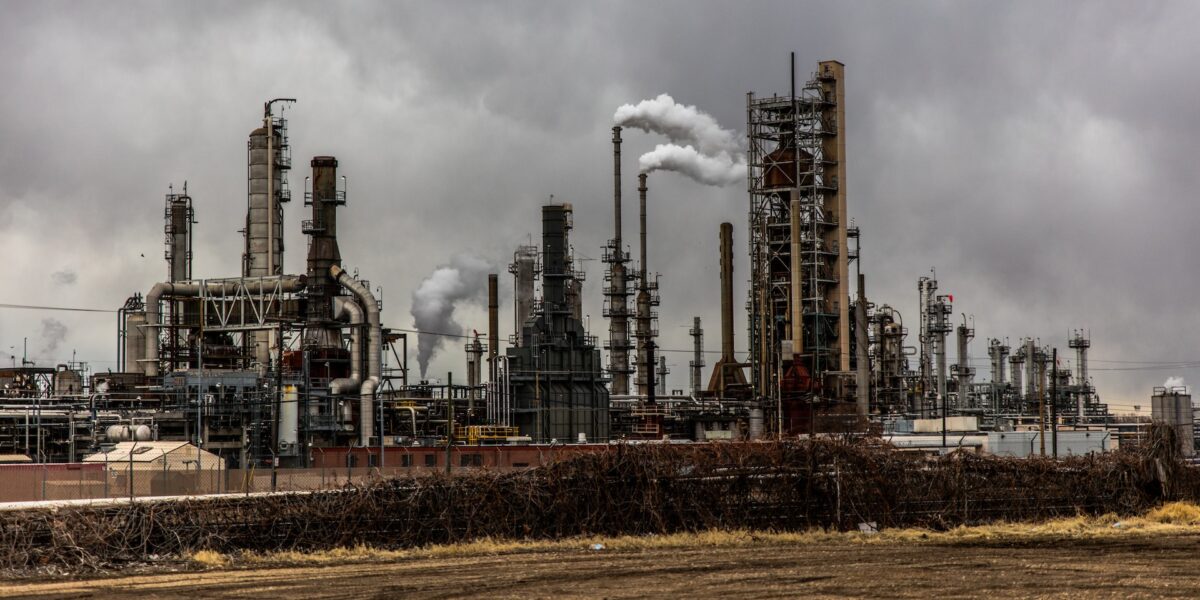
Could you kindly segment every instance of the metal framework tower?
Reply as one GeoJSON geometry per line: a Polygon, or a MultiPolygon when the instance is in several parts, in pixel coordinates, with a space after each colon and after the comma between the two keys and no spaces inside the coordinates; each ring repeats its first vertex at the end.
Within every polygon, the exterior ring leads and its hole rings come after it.
{"type": "Polygon", "coordinates": [[[1086,413],[1086,408],[1091,402],[1091,389],[1088,379],[1087,354],[1091,344],[1089,337],[1085,336],[1083,330],[1076,330],[1068,341],[1068,346],[1076,351],[1076,386],[1078,390],[1077,399],[1077,417],[1082,420],[1086,413]]]}
{"type": "MultiPolygon", "coordinates": [[[[168,266],[168,282],[189,281],[192,276],[192,226],[195,222],[193,205],[185,180],[182,193],[175,194],[172,187],[165,199],[164,219],[165,247],[164,256],[168,266]]],[[[165,336],[162,346],[162,354],[171,371],[187,366],[190,354],[185,327],[189,326],[185,302],[168,302],[164,316],[165,336]]]]}
{"type": "Polygon", "coordinates": [[[636,298],[635,335],[637,339],[636,350],[637,361],[636,382],[638,395],[646,396],[650,394],[653,367],[647,366],[651,364],[647,357],[647,348],[658,335],[657,324],[657,312],[653,309],[661,304],[658,294],[658,278],[656,274],[652,278],[648,269],[647,231],[647,175],[642,172],[639,176],[640,224],[640,239],[639,286],[636,298]]]}
{"type": "Polygon", "coordinates": [[[956,402],[959,409],[971,408],[970,403],[971,399],[970,394],[975,370],[969,365],[968,347],[969,341],[974,338],[975,330],[973,326],[969,326],[964,314],[962,324],[956,328],[958,361],[954,368],[957,391],[956,402]]]}
{"type": "Polygon", "coordinates": [[[688,334],[693,338],[693,359],[689,362],[691,395],[696,396],[701,392],[701,380],[702,370],[705,365],[703,357],[703,330],[701,326],[701,319],[698,315],[693,317],[693,325],[688,334]]]}
{"type": "Polygon", "coordinates": [[[850,370],[849,259],[846,222],[844,114],[844,66],[838,61],[822,61],[813,77],[796,90],[793,59],[793,81],[791,95],[758,98],[751,92],[747,97],[751,280],[749,325],[752,384],[757,395],[787,413],[781,398],[785,386],[808,398],[820,395],[826,373],[850,370]],[[802,381],[782,382],[789,371],[802,381]]]}
{"type": "Polygon", "coordinates": [[[629,363],[629,352],[633,347],[629,334],[629,283],[634,279],[627,267],[630,257],[622,241],[621,138],[621,126],[613,127],[614,177],[614,236],[603,248],[603,261],[606,265],[605,276],[603,316],[609,319],[609,339],[605,341],[604,348],[609,351],[608,371],[611,377],[611,390],[613,395],[627,395],[630,389],[629,380],[632,370],[629,363]]]}

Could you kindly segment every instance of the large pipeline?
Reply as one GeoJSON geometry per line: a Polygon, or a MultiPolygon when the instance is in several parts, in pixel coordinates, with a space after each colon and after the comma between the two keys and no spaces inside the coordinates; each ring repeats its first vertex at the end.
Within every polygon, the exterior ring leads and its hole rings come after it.
{"type": "Polygon", "coordinates": [[[363,365],[361,328],[364,322],[364,310],[355,300],[342,296],[333,297],[333,318],[340,321],[347,321],[351,327],[351,372],[349,378],[338,378],[331,381],[329,387],[330,393],[336,395],[357,392],[361,386],[363,365]]]}
{"type": "Polygon", "coordinates": [[[360,444],[366,446],[370,444],[370,439],[373,435],[373,422],[374,396],[382,374],[382,336],[380,322],[380,312],[378,302],[368,288],[352,278],[338,264],[330,267],[330,276],[340,285],[352,293],[366,313],[367,331],[367,350],[365,378],[362,382],[360,390],[360,444]]]}
{"type": "MultiPolygon", "coordinates": [[[[163,297],[195,297],[200,295],[201,282],[160,282],[151,288],[145,298],[146,314],[146,327],[153,329],[145,335],[145,374],[150,377],[159,376],[159,336],[156,329],[162,325],[159,303],[163,297]]],[[[247,279],[203,282],[205,294],[235,293],[241,285],[249,294],[261,294],[274,291],[278,288],[281,292],[292,293],[304,290],[307,278],[303,275],[282,275],[278,276],[247,279]]]]}

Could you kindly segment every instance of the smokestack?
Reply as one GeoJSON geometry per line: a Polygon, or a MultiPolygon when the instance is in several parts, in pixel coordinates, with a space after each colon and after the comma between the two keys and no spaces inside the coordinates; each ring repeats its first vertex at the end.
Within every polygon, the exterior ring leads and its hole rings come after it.
{"type": "Polygon", "coordinates": [[[604,291],[608,301],[606,316],[610,317],[609,360],[609,369],[612,380],[611,393],[617,395],[625,395],[629,393],[629,348],[628,280],[627,269],[628,256],[625,252],[622,237],[621,140],[621,127],[616,125],[613,129],[614,217],[614,236],[606,249],[605,262],[609,264],[608,271],[609,287],[604,291]]]}
{"type": "Polygon", "coordinates": [[[494,381],[495,373],[495,360],[498,354],[499,343],[498,336],[498,310],[499,306],[498,297],[498,274],[488,274],[488,349],[489,371],[489,381],[494,381]]]}
{"type": "Polygon", "coordinates": [[[646,396],[652,392],[654,364],[648,359],[647,347],[651,342],[651,308],[650,285],[648,279],[646,233],[646,209],[647,175],[642,172],[639,176],[640,224],[640,244],[639,289],[637,300],[636,332],[637,336],[637,362],[638,368],[636,380],[639,395],[646,396]]]}
{"type": "Polygon", "coordinates": [[[855,309],[856,329],[856,355],[857,412],[860,418],[865,419],[869,416],[871,388],[868,347],[869,342],[867,316],[867,305],[865,291],[865,275],[858,273],[858,295],[855,309]]]}
{"type": "Polygon", "coordinates": [[[337,207],[345,201],[344,195],[337,190],[337,159],[332,156],[314,156],[309,163],[312,171],[311,195],[304,200],[312,206],[311,219],[302,222],[302,232],[309,236],[309,245],[307,258],[308,294],[307,318],[312,325],[305,334],[308,341],[322,347],[341,347],[341,329],[318,326],[329,322],[332,318],[332,297],[338,293],[338,286],[328,274],[334,265],[341,266],[341,260],[337,237],[337,207]]]}
{"type": "Polygon", "coordinates": [[[721,330],[721,357],[714,366],[708,385],[708,391],[724,398],[727,390],[731,386],[745,386],[747,382],[741,366],[737,364],[734,355],[733,276],[733,227],[731,223],[725,222],[720,225],[719,233],[720,241],[721,330]]]}
{"type": "Polygon", "coordinates": [[[620,250],[622,238],[622,214],[621,165],[621,146],[622,142],[621,133],[622,129],[619,125],[612,128],[613,135],[614,187],[614,241],[616,250],[620,250]]]}
{"type": "Polygon", "coordinates": [[[703,331],[701,327],[701,317],[694,315],[693,322],[693,326],[689,333],[693,338],[694,345],[693,352],[693,359],[690,363],[690,381],[691,393],[694,397],[699,395],[701,388],[701,375],[704,364],[703,355],[703,331]]]}
{"type": "Polygon", "coordinates": [[[721,295],[721,341],[722,361],[734,362],[734,328],[733,305],[733,276],[732,223],[725,222],[720,225],[720,273],[721,295]]]}
{"type": "Polygon", "coordinates": [[[639,181],[640,221],[640,268],[641,284],[644,289],[648,287],[647,252],[647,243],[646,239],[647,235],[647,206],[646,202],[647,184],[647,173],[640,173],[638,177],[639,181]]]}

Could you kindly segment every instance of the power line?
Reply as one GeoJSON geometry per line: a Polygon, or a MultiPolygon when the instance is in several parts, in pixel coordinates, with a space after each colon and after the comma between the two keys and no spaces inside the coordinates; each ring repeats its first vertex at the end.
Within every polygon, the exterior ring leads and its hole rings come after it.
{"type": "Polygon", "coordinates": [[[36,310],[66,311],[73,312],[113,313],[119,312],[115,310],[71,307],[62,307],[35,305],[12,304],[6,303],[0,303],[0,308],[36,310]]]}

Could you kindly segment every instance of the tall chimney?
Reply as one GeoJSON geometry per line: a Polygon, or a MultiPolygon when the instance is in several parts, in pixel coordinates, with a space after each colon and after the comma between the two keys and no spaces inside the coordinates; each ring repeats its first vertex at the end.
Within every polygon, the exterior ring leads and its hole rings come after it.
{"type": "Polygon", "coordinates": [[[654,365],[647,355],[647,347],[651,340],[651,298],[649,288],[647,261],[646,226],[646,209],[647,175],[642,172],[639,176],[640,224],[640,244],[639,289],[637,297],[636,333],[637,337],[637,363],[638,367],[636,380],[638,394],[645,397],[652,393],[654,365]]]}
{"type": "Polygon", "coordinates": [[[622,209],[621,170],[621,146],[622,142],[621,133],[622,129],[619,125],[612,128],[613,134],[612,143],[613,141],[614,179],[614,240],[616,249],[621,249],[622,233],[622,218],[621,213],[622,209]]]}
{"type": "Polygon", "coordinates": [[[730,362],[734,362],[734,328],[733,305],[733,266],[732,235],[733,227],[731,223],[725,222],[720,225],[720,273],[721,295],[721,360],[730,362]]]}
{"type": "Polygon", "coordinates": [[[868,345],[869,341],[867,317],[867,305],[865,291],[865,276],[859,272],[857,286],[857,300],[855,308],[856,330],[856,378],[857,402],[856,407],[858,415],[861,419],[867,419],[870,409],[870,375],[868,345]]]}
{"type": "Polygon", "coordinates": [[[640,221],[640,268],[641,284],[643,289],[648,288],[647,251],[647,206],[646,202],[647,184],[647,173],[640,173],[638,177],[639,181],[640,221]]]}
{"type": "Polygon", "coordinates": [[[609,264],[608,271],[609,284],[605,292],[608,302],[606,309],[607,315],[610,319],[609,340],[609,369],[611,377],[611,393],[615,395],[625,395],[629,393],[629,380],[630,370],[629,357],[630,343],[629,339],[628,282],[627,267],[628,257],[622,241],[621,137],[622,128],[616,125],[613,129],[614,219],[614,236],[606,250],[605,261],[609,264]]]}
{"type": "Polygon", "coordinates": [[[743,388],[747,382],[741,366],[737,364],[735,357],[733,302],[733,227],[731,223],[725,222],[720,225],[719,233],[720,243],[721,333],[721,357],[714,366],[709,380],[708,391],[722,398],[726,397],[729,386],[743,388]]]}
{"type": "Polygon", "coordinates": [[[489,381],[494,381],[496,364],[495,360],[498,354],[499,343],[498,336],[498,274],[488,274],[488,350],[489,372],[489,381]]]}

